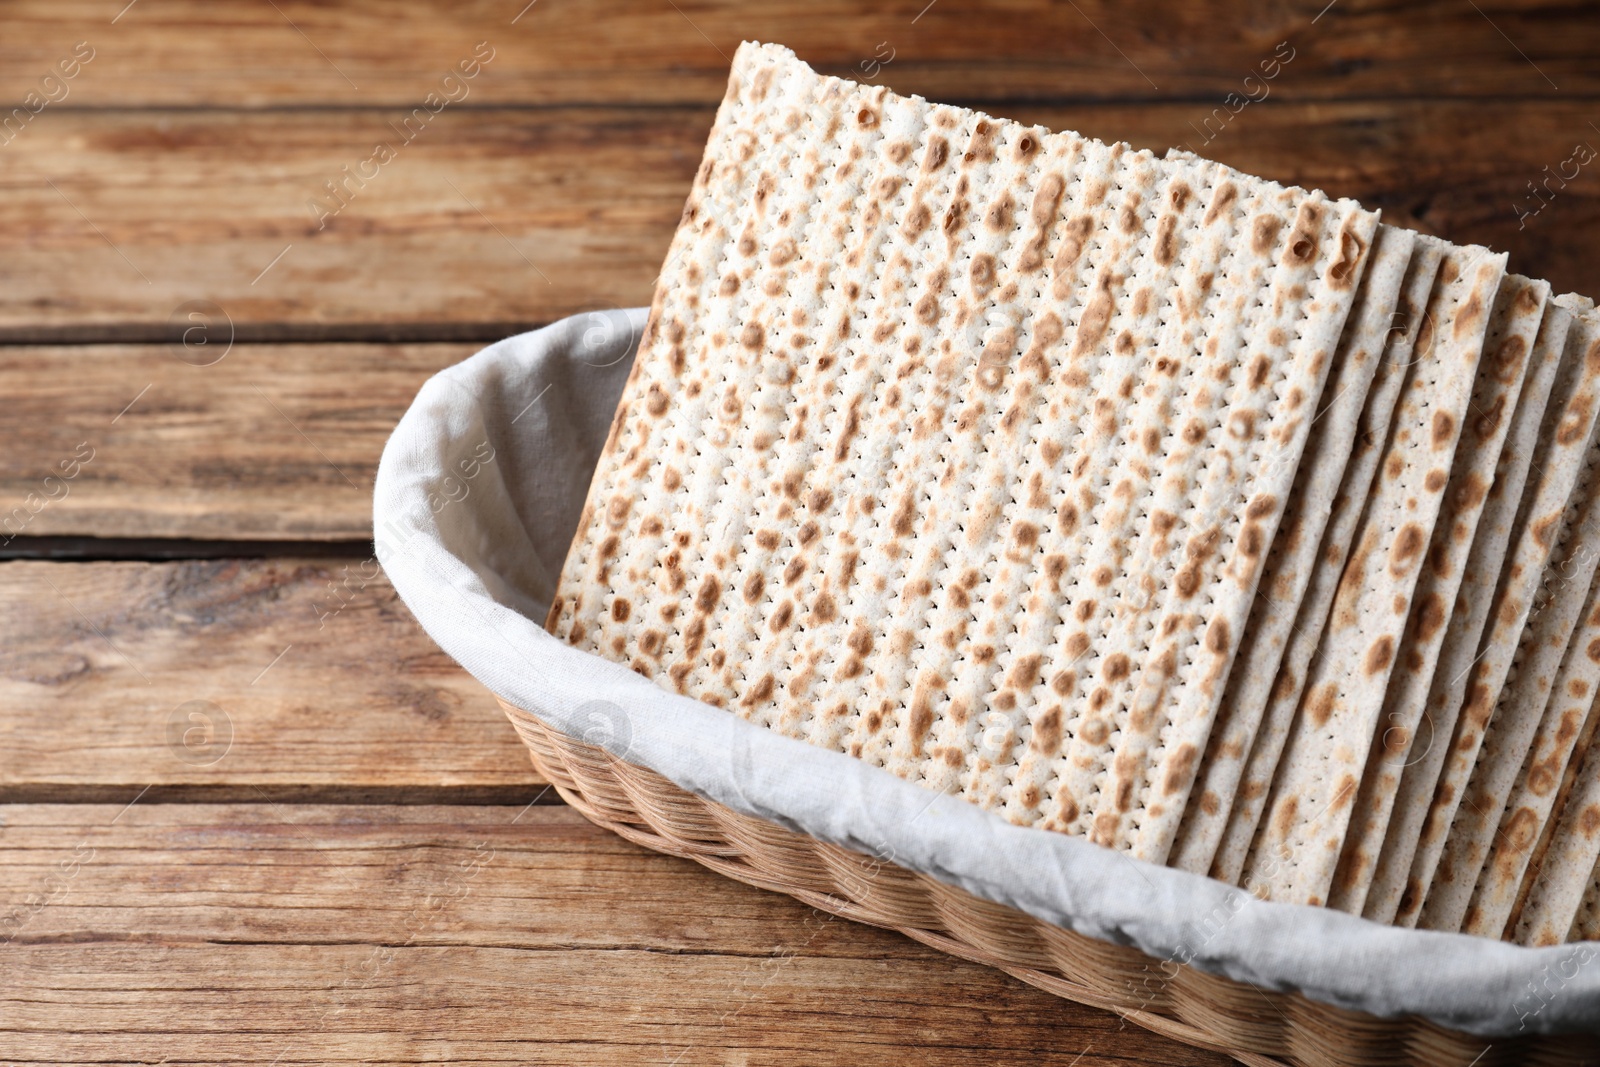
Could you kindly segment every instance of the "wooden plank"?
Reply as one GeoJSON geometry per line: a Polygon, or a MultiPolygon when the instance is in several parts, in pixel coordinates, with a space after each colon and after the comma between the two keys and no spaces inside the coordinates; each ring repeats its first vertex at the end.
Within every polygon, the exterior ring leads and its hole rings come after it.
{"type": "Polygon", "coordinates": [[[141,805],[0,807],[0,901],[5,902],[6,978],[0,985],[0,1060],[62,1063],[133,1062],[617,1063],[970,1063],[978,1046],[984,1062],[1015,1065],[1225,1064],[1225,1058],[1174,1044],[981,967],[948,958],[893,934],[847,922],[617,840],[566,808],[141,805]]]}
{"type": "MultiPolygon", "coordinates": [[[[378,140],[396,141],[394,112],[60,112],[36,123],[4,150],[7,165],[0,177],[0,339],[161,338],[182,328],[186,302],[206,299],[250,338],[378,335],[427,339],[465,328],[503,332],[582,310],[645,304],[712,119],[708,108],[444,111],[359,189],[351,182],[337,216],[309,206],[327,182],[370,157],[378,140]]],[[[1511,252],[1513,269],[1550,279],[1557,289],[1600,292],[1600,266],[1584,237],[1600,219],[1600,187],[1587,168],[1537,201],[1528,186],[1572,164],[1577,142],[1600,144],[1586,100],[1264,102],[1219,121],[1212,102],[1006,106],[1008,116],[1158,149],[1181,144],[1268,177],[1359,197],[1394,221],[1511,252]]]]}
{"type": "Polygon", "coordinates": [[[17,327],[115,328],[119,340],[182,336],[190,301],[211,301],[213,319],[240,328],[256,323],[361,324],[370,334],[394,336],[408,325],[430,339],[442,326],[501,322],[500,333],[586,309],[647,302],[652,280],[686,194],[710,121],[710,111],[676,114],[669,128],[650,110],[440,113],[406,144],[390,125],[404,115],[382,111],[241,114],[210,112],[63,113],[35,124],[8,146],[0,190],[23,201],[0,208],[0,332],[17,327]],[[381,140],[397,153],[366,182],[355,174],[381,140]],[[336,179],[345,183],[342,202],[324,189],[336,179]]]}
{"type": "Polygon", "coordinates": [[[840,0],[774,0],[758,5],[697,0],[676,3],[556,0],[405,4],[279,2],[274,5],[212,5],[199,0],[164,0],[123,11],[113,0],[33,0],[7,6],[7,32],[0,46],[0,100],[20,99],[79,39],[91,42],[96,56],[73,83],[61,106],[189,105],[247,107],[326,102],[410,105],[481,40],[489,42],[496,55],[466,98],[473,103],[690,102],[717,99],[737,42],[747,38],[784,43],[829,72],[879,78],[885,57],[893,85],[937,99],[1216,97],[1242,90],[1242,81],[1286,39],[1295,58],[1269,87],[1285,99],[1364,95],[1472,95],[1595,93],[1600,75],[1591,60],[1600,42],[1595,21],[1552,1],[1478,6],[1438,0],[1399,7],[1371,0],[1299,0],[1242,11],[1222,0],[1147,7],[1092,0],[1071,4],[1018,0],[986,10],[952,0],[859,5],[840,0]]]}
{"type": "Polygon", "coordinates": [[[421,385],[431,374],[472,354],[474,345],[227,345],[220,327],[206,346],[0,347],[0,389],[9,397],[26,397],[0,425],[0,549],[16,536],[161,537],[302,540],[369,540],[372,533],[372,486],[382,446],[421,385]]]}
{"type": "Polygon", "coordinates": [[[0,799],[126,800],[148,785],[153,798],[434,800],[527,802],[542,791],[524,749],[492,697],[429,640],[371,561],[278,559],[131,563],[60,563],[21,561],[0,564],[0,708],[0,799]]]}

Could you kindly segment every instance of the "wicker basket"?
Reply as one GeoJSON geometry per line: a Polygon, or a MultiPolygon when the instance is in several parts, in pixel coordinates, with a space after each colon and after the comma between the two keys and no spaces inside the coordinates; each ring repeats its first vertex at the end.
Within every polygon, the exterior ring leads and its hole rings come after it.
{"type": "Polygon", "coordinates": [[[530,750],[535,767],[568,803],[596,824],[649,849],[693,860],[730,878],[787,895],[843,918],[891,929],[946,953],[994,967],[1055,995],[1116,1013],[1141,1027],[1193,1046],[1221,1052],[1253,1067],[1339,1067],[1343,1065],[1576,1065],[1600,1063],[1596,1038],[1535,1036],[1513,1039],[1488,1039],[1453,1031],[1419,1018],[1384,1019],[1329,1006],[1293,993],[1273,992],[1187,967],[1175,968],[1131,948],[1094,940],[898,866],[825,843],[701,798],[649,770],[556,731],[532,713],[499,701],[530,750]]]}

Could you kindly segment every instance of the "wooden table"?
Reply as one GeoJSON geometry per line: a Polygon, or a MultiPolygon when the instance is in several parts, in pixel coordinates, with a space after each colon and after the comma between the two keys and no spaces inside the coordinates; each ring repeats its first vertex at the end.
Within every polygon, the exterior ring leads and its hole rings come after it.
{"type": "Polygon", "coordinates": [[[581,310],[645,304],[740,39],[780,40],[822,68],[994,113],[1159,149],[1174,143],[1275,178],[1359,197],[1393,221],[1511,251],[1512,269],[1600,295],[1600,161],[1532,193],[1582,146],[1600,144],[1600,18],[1563,3],[1289,1],[1259,4],[915,0],[859,7],[834,0],[426,3],[152,0],[39,0],[0,7],[0,102],[12,110],[0,135],[0,627],[0,1061],[186,1063],[1088,1064],[1221,1062],[975,967],[628,845],[591,827],[543,787],[493,701],[424,636],[371,563],[370,490],[381,443],[422,380],[487,341],[581,310]],[[389,160],[369,165],[379,140],[398,144],[389,160]],[[448,75],[476,55],[476,76],[448,75]]]}

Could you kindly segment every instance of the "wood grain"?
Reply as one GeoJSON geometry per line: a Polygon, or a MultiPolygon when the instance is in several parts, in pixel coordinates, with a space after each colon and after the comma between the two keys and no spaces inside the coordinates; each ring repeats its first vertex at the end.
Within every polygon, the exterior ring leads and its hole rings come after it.
{"type": "Polygon", "coordinates": [[[1123,1063],[1222,1065],[1225,1058],[1185,1048],[894,935],[827,916],[788,898],[732,883],[691,864],[626,845],[565,808],[141,805],[0,807],[0,937],[10,937],[0,994],[0,1060],[54,1062],[411,1062],[847,1064],[878,1063],[1081,1065],[1123,1063]]]}
{"type": "Polygon", "coordinates": [[[207,299],[220,307],[219,322],[362,326],[366,337],[401,336],[406,325],[431,338],[443,327],[498,322],[499,334],[585,309],[634,305],[646,300],[709,127],[710,111],[682,114],[665,130],[655,112],[635,111],[440,112],[406,145],[389,125],[404,114],[374,111],[248,114],[204,112],[64,113],[42,117],[5,149],[0,202],[0,329],[26,338],[41,328],[66,328],[67,339],[99,326],[123,341],[181,335],[184,321],[167,326],[182,304],[207,299]],[[360,168],[381,139],[397,153],[359,188],[342,168],[360,168]],[[345,182],[344,208],[331,217],[310,207],[315,198],[329,211],[340,203],[324,187],[336,179],[345,182]]]}
{"type": "MultiPolygon", "coordinates": [[[[346,207],[330,218],[308,208],[325,183],[368,158],[377,139],[397,141],[387,111],[45,113],[4,151],[0,193],[0,340],[160,339],[183,328],[168,323],[187,301],[211,300],[246,339],[376,335],[425,339],[468,328],[496,335],[579,311],[646,304],[712,118],[708,108],[592,108],[442,112],[360,189],[347,184],[346,207]]],[[[1158,149],[1180,144],[1273,179],[1358,197],[1396,222],[1510,251],[1514,270],[1550,279],[1556,288],[1600,293],[1600,265],[1584,236],[1600,218],[1600,161],[1592,162],[1535,214],[1528,184],[1567,161],[1578,141],[1600,143],[1587,102],[1447,101],[1284,103],[1269,100],[1235,114],[1206,142],[1211,103],[1008,105],[1007,116],[1158,149]],[[1462,151],[1462,144],[1489,144],[1494,151],[1462,151]]]]}
{"type": "Polygon", "coordinates": [[[578,311],[646,303],[740,39],[780,40],[824,71],[1156,150],[1180,144],[1262,175],[1359,197],[1393,221],[1511,251],[1513,269],[1599,295],[1600,180],[1589,165],[1534,216],[1530,189],[1598,131],[1600,23],[1552,0],[1512,4],[1298,0],[1270,4],[913,0],[866,6],[839,0],[548,0],[215,4],[184,0],[25,0],[5,5],[0,46],[0,244],[0,541],[5,520],[88,442],[95,455],[20,531],[48,551],[124,553],[163,537],[172,553],[328,540],[340,557],[0,564],[0,1059],[9,1062],[973,1064],[1223,1063],[986,971],[629,846],[554,806],[493,699],[436,648],[348,540],[370,536],[370,477],[383,440],[422,379],[486,341],[578,311]],[[310,202],[364,160],[481,40],[495,51],[482,73],[331,216],[310,202]],[[217,304],[206,340],[236,342],[222,363],[173,347],[195,300],[217,304]],[[1284,40],[1295,50],[1263,101],[1230,116],[1225,102],[1284,40]],[[64,86],[42,81],[82,40],[95,54],[64,86]],[[13,109],[40,90],[58,97],[19,127],[13,109]]]}
{"type": "Polygon", "coordinates": [[[140,563],[55,563],[23,561],[0,564],[0,618],[6,620],[0,665],[0,799],[126,800],[148,785],[153,797],[237,799],[531,800],[542,791],[524,749],[490,695],[428,639],[371,561],[289,559],[140,563]]]}
{"type": "Polygon", "coordinates": [[[20,98],[72,43],[87,39],[97,51],[61,106],[188,106],[267,107],[307,103],[408,105],[479,41],[490,41],[497,54],[468,98],[473,104],[703,102],[720,97],[732,51],[743,38],[784,43],[826,72],[890,80],[895,86],[939,100],[1223,98],[1283,40],[1292,41],[1297,56],[1272,88],[1285,99],[1367,95],[1552,96],[1600,91],[1600,73],[1593,64],[1600,28],[1556,2],[1477,5],[1439,0],[1400,6],[1368,0],[1296,0],[1272,4],[1112,2],[905,0],[869,5],[837,0],[764,0],[762,4],[699,0],[569,0],[315,4],[301,0],[222,6],[191,0],[140,3],[113,22],[126,0],[33,0],[7,6],[7,33],[0,41],[0,99],[20,98]],[[887,75],[870,64],[893,49],[887,75]]]}
{"type": "Polygon", "coordinates": [[[472,353],[474,345],[227,345],[219,326],[207,346],[126,345],[0,348],[0,391],[29,398],[0,422],[0,547],[9,547],[7,538],[72,535],[231,539],[368,540],[372,531],[372,485],[382,447],[424,380],[472,353]]]}

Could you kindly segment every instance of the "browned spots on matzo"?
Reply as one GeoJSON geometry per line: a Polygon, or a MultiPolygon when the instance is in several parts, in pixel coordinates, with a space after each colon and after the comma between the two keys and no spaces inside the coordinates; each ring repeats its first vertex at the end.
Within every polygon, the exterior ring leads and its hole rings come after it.
{"type": "Polygon", "coordinates": [[[967,150],[963,157],[966,162],[980,161],[985,162],[993,161],[995,157],[994,136],[994,128],[990,122],[980,119],[975,125],[967,150]]]}
{"type": "Polygon", "coordinates": [[[768,702],[772,699],[776,686],[776,679],[772,674],[766,673],[754,684],[740,701],[741,706],[751,707],[768,702]]]}
{"type": "Polygon", "coordinates": [[[1007,684],[1020,691],[1026,692],[1038,684],[1043,658],[1040,654],[1029,654],[1018,658],[1008,673],[1007,684]]]}
{"type": "Polygon", "coordinates": [[[1217,190],[1203,220],[1203,224],[1208,226],[1225,215],[1231,210],[1239,195],[1239,189],[1233,181],[1225,181],[1217,190]]]}
{"type": "Polygon", "coordinates": [[[1227,655],[1231,649],[1232,645],[1231,631],[1227,621],[1219,617],[1211,622],[1206,631],[1204,640],[1206,648],[1214,655],[1220,657],[1227,655]]]}
{"type": "Polygon", "coordinates": [[[1456,313],[1452,327],[1453,337],[1459,340],[1475,329],[1485,316],[1485,303],[1482,293],[1474,291],[1456,313]]]}
{"type": "Polygon", "coordinates": [[[861,396],[853,398],[846,412],[844,424],[840,431],[835,444],[833,455],[835,460],[842,461],[849,455],[850,443],[860,428],[859,411],[861,396]]]}
{"type": "Polygon", "coordinates": [[[1500,393],[1490,407],[1477,409],[1477,416],[1474,420],[1473,429],[1476,436],[1481,439],[1490,438],[1496,431],[1504,415],[1507,402],[1506,394],[1500,393]]]}
{"type": "Polygon", "coordinates": [[[969,277],[974,294],[981,297],[993,289],[996,283],[996,265],[994,257],[987,253],[979,253],[973,257],[969,269],[969,277]]]}
{"type": "Polygon", "coordinates": [[[932,218],[931,211],[926,204],[919,200],[914,202],[906,213],[902,227],[902,232],[908,240],[914,240],[931,224],[932,218]]]}
{"type": "Polygon", "coordinates": [[[1388,669],[1394,658],[1395,642],[1391,635],[1383,635],[1375,641],[1369,647],[1363,660],[1363,671],[1369,675],[1376,675],[1388,669]]]}
{"type": "Polygon", "coordinates": [[[1438,593],[1429,593],[1418,606],[1417,624],[1419,637],[1424,641],[1430,641],[1439,631],[1446,621],[1445,606],[1438,593]]]}
{"type": "Polygon", "coordinates": [[[1030,746],[1033,750],[1046,757],[1052,757],[1058,753],[1062,740],[1062,708],[1057,704],[1048,709],[1034,722],[1030,746]]]}
{"type": "Polygon", "coordinates": [[[1525,285],[1518,290],[1514,301],[1513,310],[1517,316],[1529,316],[1541,309],[1541,301],[1535,286],[1525,285]]]}
{"type": "Polygon", "coordinates": [[[1169,266],[1175,261],[1177,244],[1175,235],[1178,219],[1175,215],[1165,214],[1159,221],[1155,238],[1153,252],[1155,260],[1160,266],[1169,266]]]}
{"type": "Polygon", "coordinates": [[[1447,482],[1447,475],[1444,470],[1435,468],[1429,471],[1424,480],[1424,488],[1429,492],[1439,492],[1443,490],[1447,482]]]}
{"type": "Polygon", "coordinates": [[[1253,523],[1247,523],[1241,531],[1239,539],[1239,549],[1242,556],[1248,560],[1260,556],[1265,546],[1265,536],[1259,524],[1253,523]]]}
{"type": "Polygon", "coordinates": [[[695,595],[695,606],[700,612],[707,613],[711,612],[719,602],[722,591],[722,585],[719,579],[711,575],[707,575],[702,581],[695,595]]]}
{"type": "Polygon", "coordinates": [[[1546,515],[1534,521],[1531,528],[1534,537],[1538,544],[1548,548],[1551,544],[1562,518],[1562,512],[1558,511],[1546,515]]]}
{"type": "Polygon", "coordinates": [[[1306,706],[1306,710],[1311,722],[1318,728],[1325,726],[1332,716],[1336,708],[1339,684],[1330,682],[1317,688],[1310,696],[1306,706]]]}
{"type": "Polygon", "coordinates": [[[1058,300],[1065,300],[1071,296],[1071,284],[1074,268],[1085,248],[1093,228],[1093,219],[1086,215],[1076,215],[1065,224],[1060,244],[1051,264],[1053,284],[1052,293],[1058,300]]]}
{"type": "Polygon", "coordinates": [[[1447,447],[1453,442],[1455,436],[1456,424],[1452,415],[1444,411],[1436,411],[1431,421],[1431,444],[1435,450],[1447,447]]]}
{"type": "Polygon", "coordinates": [[[620,529],[625,525],[634,501],[631,497],[618,494],[611,499],[606,510],[606,524],[613,529],[620,529]]]}
{"type": "Polygon", "coordinates": [[[1248,385],[1252,390],[1261,389],[1270,379],[1273,364],[1270,358],[1264,355],[1257,355],[1251,362],[1249,370],[1248,385]]]}
{"type": "Polygon", "coordinates": [[[998,232],[1008,231],[1012,228],[1015,208],[1013,200],[1008,193],[1001,192],[991,203],[984,213],[984,224],[989,229],[998,232]]]}
{"type": "Polygon", "coordinates": [[[1309,265],[1315,258],[1319,247],[1324,212],[1321,206],[1312,202],[1301,203],[1298,210],[1293,228],[1286,243],[1284,260],[1288,265],[1299,266],[1309,265]]]}
{"type": "Polygon", "coordinates": [[[907,491],[902,497],[891,518],[890,525],[893,532],[898,536],[904,537],[909,535],[913,532],[916,513],[915,491],[907,491]]]}
{"type": "Polygon", "coordinates": [[[1578,442],[1585,432],[1588,412],[1594,404],[1594,394],[1584,392],[1575,397],[1569,404],[1556,431],[1556,441],[1563,446],[1570,446],[1578,442]]]}
{"type": "Polygon", "coordinates": [[[828,623],[839,617],[834,597],[825,591],[818,594],[813,602],[811,613],[813,618],[820,623],[828,623]]]}
{"type": "Polygon", "coordinates": [[[1289,839],[1295,824],[1298,807],[1298,798],[1291,795],[1280,801],[1273,812],[1271,824],[1275,835],[1280,839],[1289,839]]]}
{"type": "Polygon", "coordinates": [[[1358,781],[1353,775],[1346,773],[1341,776],[1329,807],[1329,811],[1336,812],[1353,803],[1358,787],[1358,781]]]}
{"type": "Polygon", "coordinates": [[[1251,228],[1251,248],[1258,254],[1267,255],[1273,248],[1282,224],[1281,219],[1271,214],[1261,214],[1254,219],[1251,228]]]}
{"type": "Polygon", "coordinates": [[[706,625],[704,616],[695,616],[684,629],[685,651],[685,658],[690,661],[697,659],[702,648],[706,632],[706,625]]]}
{"type": "Polygon", "coordinates": [[[1491,485],[1479,472],[1473,471],[1464,479],[1454,495],[1456,508],[1461,511],[1469,511],[1478,507],[1485,500],[1491,485]]]}
{"type": "Polygon", "coordinates": [[[1070,352],[1071,356],[1078,356],[1093,350],[1102,341],[1112,316],[1113,302],[1109,287],[1109,281],[1103,273],[1096,285],[1095,291],[1082,313],[1070,352]]]}
{"type": "Polygon", "coordinates": [[[1137,193],[1130,193],[1129,202],[1124,204],[1118,212],[1118,221],[1121,231],[1125,234],[1131,235],[1137,233],[1141,228],[1141,220],[1137,208],[1139,197],[1137,193]]]}
{"type": "Polygon", "coordinates": [[[1358,274],[1358,265],[1366,247],[1359,237],[1351,231],[1348,221],[1341,230],[1338,255],[1328,272],[1329,282],[1334,288],[1343,290],[1352,287],[1358,274]]]}
{"type": "Polygon", "coordinates": [[[1245,510],[1245,518],[1252,520],[1259,520],[1264,519],[1276,513],[1279,503],[1276,497],[1266,493],[1252,497],[1245,510]]]}
{"type": "Polygon", "coordinates": [[[1119,652],[1112,654],[1107,658],[1104,669],[1104,676],[1107,681],[1115,683],[1128,677],[1131,672],[1131,660],[1126,654],[1119,652]]]}
{"type": "Polygon", "coordinates": [[[1184,743],[1174,753],[1163,777],[1162,792],[1164,796],[1173,796],[1187,789],[1192,781],[1198,757],[1198,751],[1195,745],[1184,743]]]}
{"type": "Polygon", "coordinates": [[[1031,207],[1030,216],[1034,224],[1042,229],[1052,225],[1057,219],[1060,203],[1065,190],[1065,181],[1059,173],[1050,173],[1044,177],[1036,191],[1031,207]]]}
{"type": "Polygon", "coordinates": [[[970,205],[965,199],[958,197],[947,209],[941,224],[941,229],[950,239],[953,245],[957,235],[967,224],[967,211],[970,205]]]}
{"type": "Polygon", "coordinates": [[[934,721],[933,702],[936,695],[942,691],[945,681],[942,677],[932,676],[919,681],[913,693],[907,725],[908,739],[914,753],[920,756],[928,734],[934,721]]]}
{"type": "Polygon", "coordinates": [[[1579,830],[1584,837],[1592,839],[1600,832],[1600,806],[1591,804],[1585,807],[1582,811],[1579,818],[1579,830]]]}
{"type": "Polygon", "coordinates": [[[1398,531],[1390,553],[1389,571],[1397,577],[1407,574],[1412,564],[1426,547],[1426,535],[1421,526],[1416,523],[1407,523],[1398,531]]]}
{"type": "MultiPolygon", "coordinates": [[[[1514,334],[1505,338],[1495,348],[1490,356],[1491,372],[1498,381],[1507,384],[1517,381],[1521,377],[1524,360],[1528,352],[1528,344],[1522,336],[1514,334]]],[[[1519,295],[1518,300],[1532,291],[1524,288],[1519,295]]]]}

